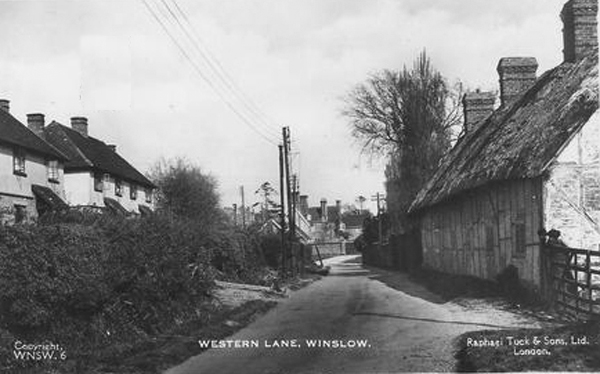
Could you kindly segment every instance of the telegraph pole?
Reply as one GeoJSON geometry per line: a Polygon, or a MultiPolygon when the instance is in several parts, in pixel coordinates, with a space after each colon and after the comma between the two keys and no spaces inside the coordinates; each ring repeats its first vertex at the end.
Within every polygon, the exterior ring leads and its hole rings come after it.
{"type": "MultiPolygon", "coordinates": [[[[290,255],[290,260],[292,260],[293,254],[293,248],[291,244],[293,240],[294,230],[295,227],[294,218],[292,214],[292,201],[291,190],[290,169],[289,161],[290,149],[290,138],[289,127],[284,127],[282,132],[283,136],[284,158],[286,191],[288,220],[289,227],[288,248],[288,255],[290,255]]],[[[293,273],[293,266],[290,266],[290,268],[293,273]]]]}
{"type": "Polygon", "coordinates": [[[376,200],[377,204],[378,229],[378,247],[379,251],[381,251],[382,241],[382,227],[381,206],[381,201],[386,197],[378,192],[375,196],[372,196],[372,201],[376,200]]]}
{"type": "Polygon", "coordinates": [[[234,203],[233,205],[234,221],[234,226],[238,227],[237,226],[237,204],[234,203]]]}
{"type": "Polygon", "coordinates": [[[242,220],[242,226],[245,230],[246,226],[246,211],[245,202],[244,189],[244,185],[240,186],[241,200],[242,220]]]}
{"type": "Polygon", "coordinates": [[[285,186],[284,161],[284,152],[283,145],[279,145],[279,163],[280,185],[280,214],[281,222],[280,220],[281,232],[281,275],[283,279],[285,277],[286,259],[286,237],[285,231],[286,227],[285,216],[285,197],[284,190],[285,186]]]}

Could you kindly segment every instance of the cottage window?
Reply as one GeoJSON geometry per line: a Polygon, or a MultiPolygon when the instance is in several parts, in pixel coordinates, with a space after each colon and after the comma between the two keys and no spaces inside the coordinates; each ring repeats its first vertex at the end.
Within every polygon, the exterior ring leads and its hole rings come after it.
{"type": "Polygon", "coordinates": [[[21,176],[27,176],[26,171],[25,163],[26,161],[26,157],[25,152],[21,149],[14,149],[13,152],[13,174],[21,176]]]}
{"type": "Polygon", "coordinates": [[[152,190],[150,189],[146,189],[145,194],[145,200],[147,203],[151,203],[152,201],[152,190]]]}
{"type": "Polygon", "coordinates": [[[104,183],[103,182],[103,175],[100,173],[95,173],[94,176],[94,190],[98,192],[102,192],[103,190],[104,183]]]}
{"type": "Polygon", "coordinates": [[[49,161],[47,166],[48,168],[48,180],[53,183],[59,183],[59,172],[58,161],[54,160],[50,161],[49,161]]]}
{"type": "Polygon", "coordinates": [[[14,215],[15,219],[15,223],[17,224],[25,222],[27,217],[26,206],[22,205],[14,205],[15,212],[14,215]]]}
{"type": "Polygon", "coordinates": [[[119,179],[115,179],[115,195],[118,196],[122,196],[122,189],[123,191],[122,181],[119,179]]]}
{"type": "Polygon", "coordinates": [[[136,200],[137,198],[137,187],[135,185],[131,184],[130,187],[130,199],[132,200],[136,200]]]}

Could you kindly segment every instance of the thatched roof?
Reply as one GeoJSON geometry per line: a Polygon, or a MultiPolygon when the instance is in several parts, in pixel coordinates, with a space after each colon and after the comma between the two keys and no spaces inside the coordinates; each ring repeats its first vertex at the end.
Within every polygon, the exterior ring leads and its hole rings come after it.
{"type": "Polygon", "coordinates": [[[529,90],[511,104],[500,107],[489,117],[476,126],[474,130],[462,137],[442,162],[439,169],[417,196],[410,209],[413,212],[441,202],[462,192],[496,181],[537,177],[543,174],[574,134],[578,132],[598,108],[598,53],[596,52],[576,63],[564,63],[542,75],[529,90]]]}

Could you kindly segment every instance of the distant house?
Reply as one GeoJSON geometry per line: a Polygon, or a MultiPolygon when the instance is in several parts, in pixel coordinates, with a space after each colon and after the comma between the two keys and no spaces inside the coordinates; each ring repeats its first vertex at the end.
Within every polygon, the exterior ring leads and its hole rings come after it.
{"type": "Polygon", "coordinates": [[[313,241],[322,242],[338,240],[338,233],[341,228],[341,200],[336,200],[336,206],[328,206],[325,198],[321,199],[319,207],[308,207],[308,195],[301,195],[299,198],[298,208],[301,215],[305,217],[310,226],[309,234],[313,241]]]}
{"type": "Polygon", "coordinates": [[[600,243],[600,114],[598,110],[598,81],[597,0],[571,0],[565,4],[561,15],[564,23],[564,62],[536,78],[537,62],[532,58],[503,58],[497,66],[500,75],[501,107],[493,111],[493,96],[479,92],[465,95],[464,102],[466,132],[442,163],[439,169],[413,202],[410,210],[421,222],[421,239],[425,264],[443,271],[492,279],[511,264],[518,269],[520,278],[534,286],[541,286],[541,258],[538,233],[541,228],[561,230],[564,242],[571,246],[597,250],[600,243]]]}
{"type": "Polygon", "coordinates": [[[44,134],[47,140],[69,158],[64,167],[65,191],[66,202],[73,206],[107,207],[112,210],[123,213],[131,212],[138,213],[154,208],[154,195],[155,185],[117,153],[116,146],[107,144],[89,135],[87,117],[72,117],[71,122],[71,128],[54,121],[44,128],[44,134]]]}
{"type": "Polygon", "coordinates": [[[44,127],[44,114],[31,114],[27,116],[28,128],[9,113],[9,100],[0,100],[0,216],[2,221],[17,223],[33,220],[48,210],[65,207],[64,196],[64,164],[67,160],[66,156],[39,136],[39,130],[44,127]]]}

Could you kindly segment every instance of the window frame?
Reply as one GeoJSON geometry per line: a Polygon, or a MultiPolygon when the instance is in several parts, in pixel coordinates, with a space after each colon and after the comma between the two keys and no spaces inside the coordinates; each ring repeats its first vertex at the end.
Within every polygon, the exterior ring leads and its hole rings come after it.
{"type": "Polygon", "coordinates": [[[130,200],[137,200],[138,193],[138,189],[137,188],[134,184],[130,184],[130,200]]]}
{"type": "Polygon", "coordinates": [[[145,202],[148,203],[152,203],[152,197],[153,193],[152,189],[148,188],[146,188],[145,193],[145,202]]]}
{"type": "Polygon", "coordinates": [[[122,197],[123,193],[123,183],[121,179],[117,178],[115,178],[114,189],[115,196],[122,197]]]}
{"type": "Polygon", "coordinates": [[[26,152],[21,148],[13,148],[13,174],[16,175],[25,177],[27,176],[26,169],[26,152]]]}
{"type": "Polygon", "coordinates": [[[15,224],[19,224],[24,223],[26,222],[28,218],[27,211],[27,207],[26,205],[18,204],[14,204],[14,220],[15,224]]]}
{"type": "Polygon", "coordinates": [[[103,192],[104,188],[104,180],[105,178],[103,173],[96,172],[93,174],[94,184],[94,191],[99,192],[103,192]]]}
{"type": "Polygon", "coordinates": [[[47,164],[47,167],[48,181],[52,183],[56,183],[56,184],[60,183],[60,177],[59,164],[58,160],[49,160],[47,164]]]}

